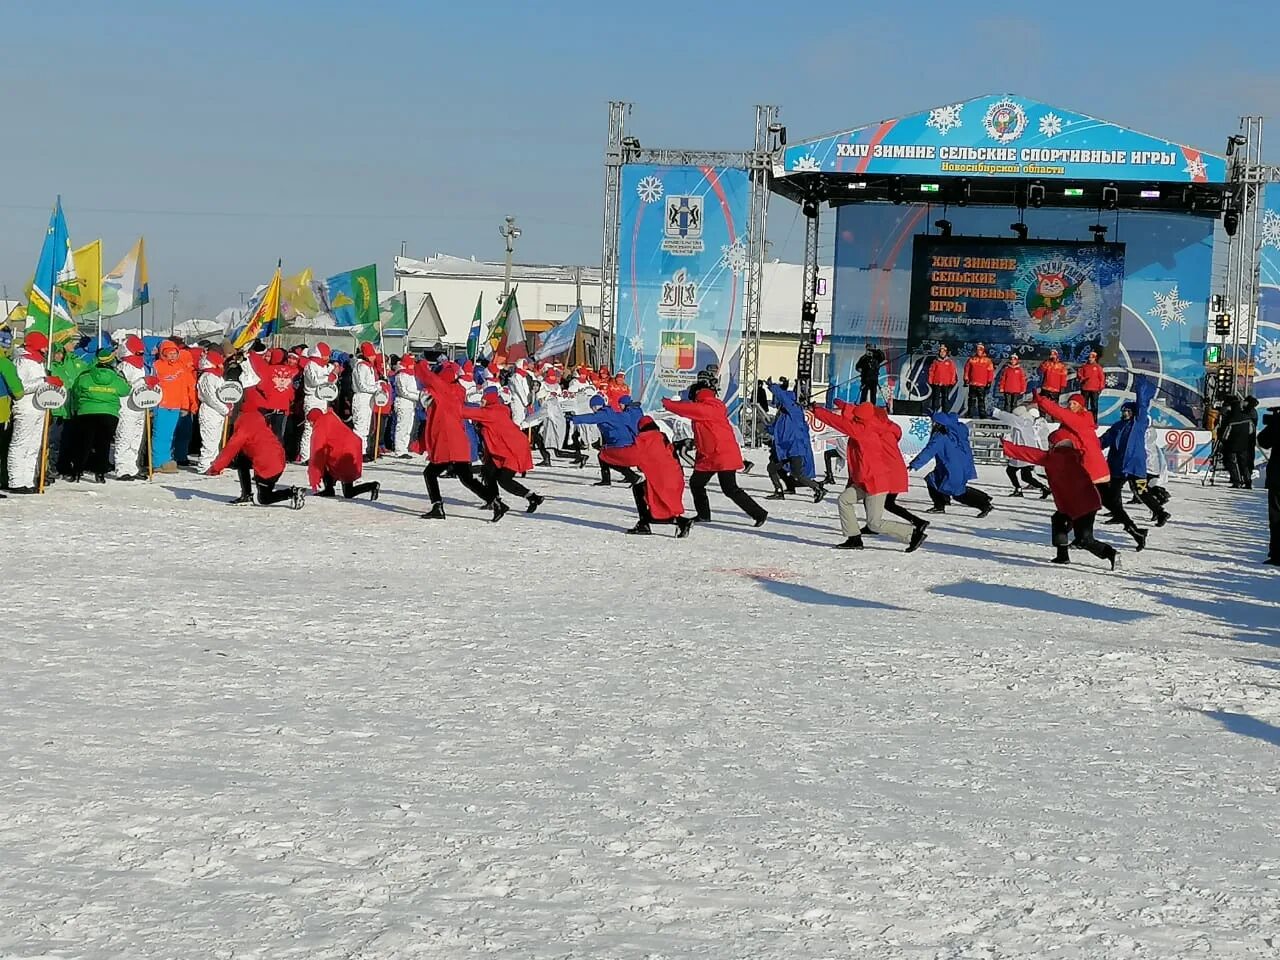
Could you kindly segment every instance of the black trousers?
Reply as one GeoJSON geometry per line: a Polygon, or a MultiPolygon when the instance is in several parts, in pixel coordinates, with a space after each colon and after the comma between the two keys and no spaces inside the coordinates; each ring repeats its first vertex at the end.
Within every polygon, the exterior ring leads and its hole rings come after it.
{"type": "Polygon", "coordinates": [[[865,380],[861,382],[859,402],[867,402],[875,404],[878,392],[878,381],[869,382],[865,380]]]}
{"type": "Polygon", "coordinates": [[[498,489],[500,488],[516,496],[527,498],[531,495],[530,491],[517,480],[515,472],[505,468],[498,468],[490,462],[485,462],[481,469],[481,478],[490,493],[489,502],[498,499],[498,489]]]}
{"type": "Polygon", "coordinates": [[[844,460],[844,457],[836,450],[828,450],[824,452],[825,476],[834,478],[833,469],[833,462],[836,460],[844,460]]]}
{"type": "MultiPolygon", "coordinates": [[[[344,499],[351,499],[371,491],[376,486],[376,482],[367,482],[355,484],[343,480],[341,484],[344,499]]],[[[322,492],[327,496],[332,496],[335,490],[336,481],[330,474],[326,473],[323,478],[322,492]]]]}
{"type": "Polygon", "coordinates": [[[1123,480],[1113,477],[1109,482],[1097,485],[1103,506],[1112,516],[1120,521],[1127,532],[1136,531],[1136,526],[1126,510],[1123,501],[1123,480]]]}
{"type": "Polygon", "coordinates": [[[624,466],[617,466],[611,467],[602,460],[599,463],[601,479],[603,483],[612,483],[612,472],[616,472],[622,477],[624,481],[632,485],[642,482],[642,478],[632,468],[624,466]]]}
{"type": "Polygon", "coordinates": [[[530,435],[531,447],[541,455],[544,465],[550,464],[550,453],[545,444],[545,440],[543,434],[543,425],[541,423],[531,428],[530,435]]]}
{"type": "Polygon", "coordinates": [[[105,474],[111,470],[110,449],[113,442],[119,417],[109,414],[81,414],[76,417],[70,436],[72,441],[67,472],[73,475],[89,472],[95,474],[105,474]]]}
{"type": "Polygon", "coordinates": [[[1055,403],[1059,403],[1061,394],[1061,391],[1046,390],[1042,388],[1039,394],[1055,403]]]}
{"type": "Polygon", "coordinates": [[[967,413],[970,418],[985,419],[989,414],[987,403],[988,388],[970,385],[967,389],[967,413]]]}
{"type": "Polygon", "coordinates": [[[951,401],[953,387],[944,385],[931,385],[930,409],[932,413],[950,409],[951,401]]]}
{"type": "Polygon", "coordinates": [[[742,511],[754,521],[758,521],[767,516],[767,512],[748,494],[739,487],[736,478],[735,471],[723,471],[715,472],[695,470],[691,475],[689,485],[693,499],[697,518],[704,521],[709,520],[711,515],[706,487],[713,476],[717,478],[723,494],[736,504],[742,511]]]}
{"type": "Polygon", "coordinates": [[[1007,393],[1002,394],[1004,405],[1004,409],[1009,412],[1013,411],[1015,407],[1019,405],[1021,398],[1021,394],[1007,393]]]}
{"type": "MultiPolygon", "coordinates": [[[[1269,558],[1280,561],[1280,482],[1272,480],[1268,487],[1268,518],[1270,537],[1269,558]]],[[[1276,469],[1280,469],[1279,463],[1276,469]]],[[[1269,464],[1268,470],[1272,469],[1269,464]]]]}
{"type": "Polygon", "coordinates": [[[1223,450],[1222,459],[1228,473],[1231,485],[1252,489],[1252,479],[1253,457],[1252,451],[1223,450]]]}
{"type": "Polygon", "coordinates": [[[926,487],[934,507],[946,507],[952,499],[966,506],[983,511],[992,505],[992,500],[990,496],[977,488],[969,487],[960,495],[953,496],[943,493],[936,488],[930,479],[926,478],[926,487]]]}
{"type": "Polygon", "coordinates": [[[1021,478],[1021,483],[1043,492],[1049,488],[1035,477],[1033,467],[1029,466],[1017,467],[1011,465],[1006,467],[1006,474],[1015,490],[1022,489],[1018,479],[1021,478]]]}
{"type": "Polygon", "coordinates": [[[263,410],[264,418],[278,439],[284,444],[288,415],[284,412],[263,410]]]}
{"type": "Polygon", "coordinates": [[[888,494],[885,499],[884,508],[885,512],[892,514],[916,526],[926,522],[924,520],[911,512],[904,507],[898,505],[897,500],[898,494],[888,494]]]}
{"type": "Polygon", "coordinates": [[[429,498],[433,505],[443,502],[438,479],[450,469],[461,484],[487,505],[491,502],[492,497],[485,483],[476,477],[471,464],[466,462],[432,462],[425,467],[423,475],[429,498]]]}
{"type": "Polygon", "coordinates": [[[789,457],[785,462],[773,458],[768,465],[768,473],[776,492],[784,493],[784,479],[789,481],[789,486],[794,493],[794,486],[804,486],[816,492],[821,486],[812,477],[805,475],[802,456],[789,457]]]}
{"type": "Polygon", "coordinates": [[[1092,391],[1082,391],[1083,398],[1084,396],[1086,409],[1090,412],[1096,422],[1098,417],[1100,392],[1092,391]]]}
{"type": "Polygon", "coordinates": [[[1095,512],[1073,520],[1068,515],[1056,510],[1051,518],[1052,542],[1058,549],[1059,556],[1066,557],[1071,543],[1068,534],[1074,534],[1074,544],[1083,548],[1095,556],[1110,561],[1116,554],[1115,548],[1096,539],[1094,532],[1095,512]]]}
{"type": "Polygon", "coordinates": [[[50,417],[48,463],[54,473],[70,475],[76,472],[76,460],[79,446],[76,437],[76,417],[50,417]]]}
{"type": "Polygon", "coordinates": [[[241,489],[241,495],[245,497],[252,496],[253,487],[256,486],[258,502],[263,505],[269,505],[291,499],[293,494],[292,488],[277,491],[275,487],[281,475],[280,474],[267,478],[252,475],[252,463],[247,456],[241,455],[236,457],[232,464],[236,469],[241,489]]]}

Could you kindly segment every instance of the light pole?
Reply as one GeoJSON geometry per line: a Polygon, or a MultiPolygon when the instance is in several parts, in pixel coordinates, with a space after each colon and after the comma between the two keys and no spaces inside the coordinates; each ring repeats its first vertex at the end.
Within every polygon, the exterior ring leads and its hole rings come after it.
{"type": "Polygon", "coordinates": [[[175,285],[169,289],[171,296],[171,320],[170,337],[174,337],[176,325],[176,306],[179,290],[175,285]]]}
{"type": "Polygon", "coordinates": [[[515,242],[521,235],[522,231],[515,223],[515,216],[507,215],[504,224],[499,226],[499,233],[505,240],[506,251],[505,260],[504,286],[502,295],[499,299],[501,303],[505,303],[510,293],[513,255],[515,242]]]}

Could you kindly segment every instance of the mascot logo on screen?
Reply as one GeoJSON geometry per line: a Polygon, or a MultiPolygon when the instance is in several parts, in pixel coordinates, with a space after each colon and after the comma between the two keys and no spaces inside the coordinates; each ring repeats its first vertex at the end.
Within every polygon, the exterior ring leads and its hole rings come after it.
{"type": "Polygon", "coordinates": [[[1083,282],[1083,278],[1071,280],[1062,270],[1043,268],[1037,270],[1034,284],[1029,286],[1026,295],[1026,306],[1029,316],[1039,324],[1040,332],[1045,333],[1068,322],[1070,308],[1083,282]]]}
{"type": "Polygon", "coordinates": [[[1095,283],[1091,282],[1089,271],[1069,260],[1055,258],[1027,264],[1015,283],[1027,316],[1023,328],[1035,340],[1063,343],[1097,335],[1097,314],[1100,307],[1100,295],[1095,283]]]}
{"type": "Polygon", "coordinates": [[[991,104],[984,117],[983,126],[988,136],[997,142],[1003,144],[1011,143],[1022,135],[1027,125],[1027,115],[1021,104],[1011,99],[1006,98],[991,104]]]}

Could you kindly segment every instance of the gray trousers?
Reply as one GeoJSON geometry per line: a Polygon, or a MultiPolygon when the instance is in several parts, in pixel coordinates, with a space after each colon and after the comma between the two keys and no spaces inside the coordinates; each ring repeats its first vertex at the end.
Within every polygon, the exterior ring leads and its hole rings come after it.
{"type": "Polygon", "coordinates": [[[842,532],[847,536],[856,536],[860,534],[861,527],[857,515],[857,504],[862,501],[865,510],[868,529],[874,533],[887,536],[909,544],[914,527],[905,523],[884,519],[884,508],[887,494],[870,495],[857,486],[851,485],[846,487],[837,500],[842,532]]]}

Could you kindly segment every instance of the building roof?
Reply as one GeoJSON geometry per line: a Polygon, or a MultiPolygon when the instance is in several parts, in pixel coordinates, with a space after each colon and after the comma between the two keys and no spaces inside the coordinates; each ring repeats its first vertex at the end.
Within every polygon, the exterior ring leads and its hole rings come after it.
{"type": "MultiPolygon", "coordinates": [[[[480,261],[438,253],[424,260],[396,256],[394,260],[394,271],[398,276],[426,277],[489,279],[503,279],[505,272],[505,262],[480,261]]],[[[514,264],[512,266],[512,279],[519,281],[545,281],[574,282],[578,271],[581,271],[581,283],[591,285],[600,285],[601,271],[599,267],[546,264],[514,264]]]]}

